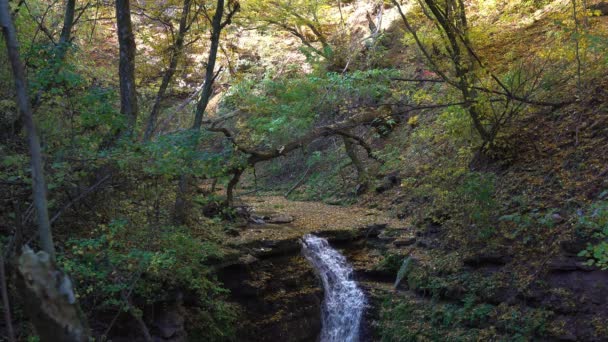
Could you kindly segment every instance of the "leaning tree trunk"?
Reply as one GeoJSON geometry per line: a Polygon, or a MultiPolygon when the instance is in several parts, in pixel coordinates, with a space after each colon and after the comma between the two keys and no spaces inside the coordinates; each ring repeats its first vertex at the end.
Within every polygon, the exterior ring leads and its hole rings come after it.
{"type": "MultiPolygon", "coordinates": [[[[222,19],[224,12],[224,0],[218,0],[215,13],[212,19],[211,44],[206,67],[205,78],[201,95],[196,108],[192,132],[196,133],[200,132],[203,120],[203,117],[209,103],[212,93],[212,87],[216,77],[215,70],[215,66],[220,42],[221,32],[225,26],[230,24],[233,16],[239,9],[238,2],[233,2],[232,6],[229,10],[224,21],[222,19]]],[[[185,220],[188,203],[188,195],[190,187],[190,180],[188,175],[184,174],[180,176],[174,209],[173,220],[175,224],[183,224],[185,220]]],[[[191,149],[196,149],[198,139],[193,135],[191,149]]]]}
{"type": "Polygon", "coordinates": [[[43,164],[39,139],[34,125],[32,109],[30,103],[24,69],[20,59],[16,32],[10,16],[9,8],[7,0],[0,0],[0,24],[2,27],[8,54],[15,80],[15,87],[18,107],[26,130],[31,157],[31,168],[34,206],[36,210],[40,241],[42,249],[54,259],[55,252],[52,235],[47,206],[46,185],[43,173],[43,164]]]}
{"type": "Polygon", "coordinates": [[[20,275],[18,288],[21,292],[25,301],[25,308],[42,342],[56,341],[81,342],[88,341],[89,333],[86,321],[77,303],[70,278],[58,268],[55,262],[55,252],[48,213],[46,194],[46,186],[43,171],[40,143],[35,127],[30,103],[24,69],[20,59],[16,32],[9,11],[8,0],[0,0],[0,24],[5,38],[7,50],[14,76],[18,107],[26,129],[31,157],[33,196],[34,205],[36,210],[40,241],[43,251],[36,253],[26,246],[19,257],[18,268],[20,275]]]}
{"type": "Polygon", "coordinates": [[[168,87],[176,71],[178,62],[183,52],[185,36],[190,27],[188,24],[188,18],[191,7],[191,0],[184,0],[182,12],[179,25],[178,33],[174,44],[172,48],[168,67],[164,75],[149,116],[143,140],[148,142],[151,138],[154,131],[158,115],[160,111],[161,103],[164,97],[168,87]]]}

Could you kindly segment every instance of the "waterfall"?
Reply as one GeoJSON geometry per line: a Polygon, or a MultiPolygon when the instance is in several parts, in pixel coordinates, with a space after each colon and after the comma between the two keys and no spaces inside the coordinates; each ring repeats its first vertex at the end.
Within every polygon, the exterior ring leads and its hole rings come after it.
{"type": "Polygon", "coordinates": [[[325,297],[323,303],[321,315],[322,321],[322,328],[319,342],[359,342],[359,331],[366,300],[364,293],[357,285],[353,278],[353,271],[344,256],[330,246],[327,240],[310,234],[305,236],[302,241],[303,253],[306,258],[313,266],[323,282],[325,297]]]}

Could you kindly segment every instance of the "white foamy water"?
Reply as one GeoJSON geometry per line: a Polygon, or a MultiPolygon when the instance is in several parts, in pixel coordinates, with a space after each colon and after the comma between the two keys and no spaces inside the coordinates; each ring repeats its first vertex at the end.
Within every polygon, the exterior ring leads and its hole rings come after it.
{"type": "Polygon", "coordinates": [[[319,342],[359,342],[360,325],[366,303],[365,295],[353,279],[353,270],[344,256],[330,246],[326,239],[309,234],[303,237],[302,243],[303,247],[303,254],[313,266],[322,280],[325,294],[322,309],[322,329],[319,342]]]}

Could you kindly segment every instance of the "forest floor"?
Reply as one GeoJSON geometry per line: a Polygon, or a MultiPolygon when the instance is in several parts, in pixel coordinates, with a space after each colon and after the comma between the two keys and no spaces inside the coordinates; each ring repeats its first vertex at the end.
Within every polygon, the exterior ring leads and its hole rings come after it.
{"type": "Polygon", "coordinates": [[[385,225],[390,228],[403,227],[406,222],[391,218],[387,212],[356,205],[346,206],[331,205],[319,202],[292,201],[280,196],[256,196],[240,198],[250,208],[252,217],[266,220],[265,224],[250,224],[234,239],[233,243],[244,243],[263,240],[281,240],[298,238],[310,233],[325,231],[349,231],[366,228],[375,225],[385,225]],[[281,223],[270,223],[277,220],[281,223]]]}

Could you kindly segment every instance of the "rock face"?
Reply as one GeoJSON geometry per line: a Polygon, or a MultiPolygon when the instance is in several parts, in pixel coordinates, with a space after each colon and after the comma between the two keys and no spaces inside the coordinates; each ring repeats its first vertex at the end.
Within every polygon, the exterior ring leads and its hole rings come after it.
{"type": "MultiPolygon", "coordinates": [[[[254,241],[240,246],[241,253],[233,263],[219,270],[220,278],[231,292],[232,301],[238,304],[242,310],[237,336],[239,341],[317,341],[321,328],[321,306],[323,295],[322,287],[313,269],[301,255],[299,240],[290,238],[282,240],[266,240],[254,241]]],[[[601,331],[608,313],[608,272],[591,268],[569,252],[578,248],[564,248],[563,254],[550,260],[545,266],[545,271],[529,289],[522,292],[509,283],[496,282],[497,289],[480,294],[479,300],[494,307],[506,307],[519,308],[524,312],[536,309],[547,310],[551,315],[547,324],[562,328],[549,330],[543,337],[552,340],[605,341],[604,335],[598,335],[598,326],[601,331]]],[[[386,260],[386,251],[408,250],[420,253],[428,249],[421,243],[435,244],[433,238],[414,237],[408,229],[397,229],[379,225],[370,225],[359,229],[334,231],[330,230],[315,232],[320,236],[328,238],[332,246],[345,255],[355,272],[355,278],[366,294],[370,304],[364,314],[361,336],[361,342],[379,340],[380,308],[388,296],[406,296],[416,303],[430,300],[428,294],[406,285],[395,291],[394,286],[396,271],[393,267],[379,268],[386,260]]],[[[501,279],[498,275],[506,273],[514,258],[505,251],[481,252],[462,258],[462,273],[472,274],[485,279],[501,279]]],[[[439,296],[454,303],[461,303],[468,291],[456,283],[441,292],[439,296]]],[[[420,262],[416,267],[423,269],[428,266],[420,262]]],[[[501,329],[500,322],[488,321],[501,329]]],[[[498,334],[510,334],[505,330],[498,330],[498,334]]]]}
{"type": "MultiPolygon", "coordinates": [[[[302,255],[300,239],[285,239],[276,241],[271,240],[253,241],[238,247],[242,254],[235,257],[233,262],[223,266],[218,272],[219,279],[231,293],[230,299],[240,307],[242,313],[237,330],[238,341],[304,341],[317,342],[321,331],[321,306],[324,294],[321,282],[314,270],[302,255]]],[[[349,262],[353,262],[357,281],[375,277],[368,268],[378,260],[367,257],[374,249],[365,248],[367,242],[376,241],[379,234],[386,228],[387,224],[373,224],[350,230],[327,230],[315,232],[320,236],[328,239],[331,245],[345,255],[349,262]]],[[[377,305],[367,307],[362,323],[360,341],[377,341],[376,330],[370,323],[378,316],[377,305]]],[[[381,302],[374,297],[369,299],[377,303],[381,302]]],[[[370,295],[370,290],[364,287],[364,292],[370,295]]],[[[388,282],[392,282],[394,278],[392,273],[388,282]]]]}
{"type": "Polygon", "coordinates": [[[187,341],[187,333],[185,327],[185,318],[188,314],[182,304],[181,297],[173,303],[166,303],[155,309],[159,312],[155,315],[155,319],[152,325],[154,335],[154,340],[159,342],[163,341],[170,342],[183,342],[187,341]]]}
{"type": "Polygon", "coordinates": [[[248,258],[247,262],[239,262],[226,267],[219,271],[219,277],[231,294],[231,300],[240,306],[242,313],[237,330],[238,341],[283,341],[287,342],[306,341],[313,342],[317,340],[321,327],[321,320],[320,315],[323,292],[313,269],[297,250],[294,255],[293,249],[289,255],[272,255],[256,259],[248,258]]]}

